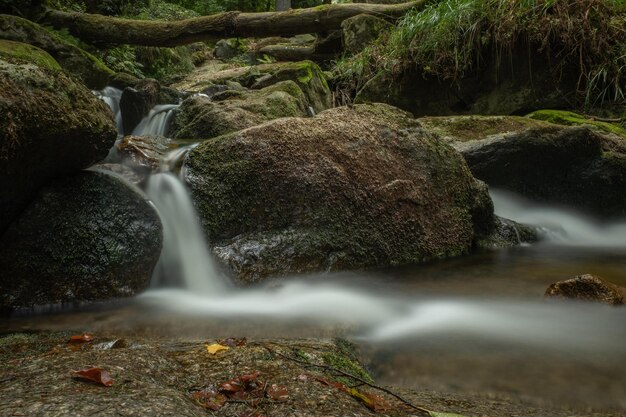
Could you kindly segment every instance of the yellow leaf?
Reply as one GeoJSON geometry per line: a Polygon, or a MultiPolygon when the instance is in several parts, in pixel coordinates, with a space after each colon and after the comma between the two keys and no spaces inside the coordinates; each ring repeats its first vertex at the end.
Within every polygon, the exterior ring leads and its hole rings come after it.
{"type": "Polygon", "coordinates": [[[208,345],[206,346],[207,350],[209,353],[214,355],[221,351],[230,349],[228,347],[217,343],[213,343],[215,344],[208,345]]]}

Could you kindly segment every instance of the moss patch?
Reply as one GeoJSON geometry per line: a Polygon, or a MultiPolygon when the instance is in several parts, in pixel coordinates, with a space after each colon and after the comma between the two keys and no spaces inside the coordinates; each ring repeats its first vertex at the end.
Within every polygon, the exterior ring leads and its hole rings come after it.
{"type": "Polygon", "coordinates": [[[594,120],[573,112],[560,110],[538,110],[526,116],[531,119],[540,120],[556,124],[565,125],[586,125],[591,127],[594,129],[616,134],[626,138],[626,130],[618,124],[594,120]]]}
{"type": "Polygon", "coordinates": [[[54,70],[61,70],[61,68],[57,61],[45,51],[37,47],[24,43],[5,40],[0,40],[0,56],[6,60],[11,61],[31,63],[43,68],[54,70]]]}
{"type": "Polygon", "coordinates": [[[522,117],[514,116],[453,116],[447,117],[426,117],[418,119],[423,126],[440,135],[445,139],[452,142],[482,139],[488,136],[512,132],[541,127],[545,127],[546,123],[522,117]]]}

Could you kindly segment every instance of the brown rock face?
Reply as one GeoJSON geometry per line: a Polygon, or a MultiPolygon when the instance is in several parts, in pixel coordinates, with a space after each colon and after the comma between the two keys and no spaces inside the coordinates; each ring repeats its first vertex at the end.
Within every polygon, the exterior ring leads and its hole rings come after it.
{"type": "Polygon", "coordinates": [[[546,291],[545,297],[558,297],[599,302],[614,305],[620,305],[624,304],[624,294],[623,289],[598,277],[588,274],[577,276],[571,279],[557,282],[550,285],[546,291]]]}
{"type": "Polygon", "coordinates": [[[473,178],[461,156],[454,149],[426,131],[407,113],[386,105],[368,105],[330,109],[312,118],[283,118],[204,142],[192,151],[185,161],[186,177],[203,224],[216,253],[243,279],[253,281],[266,277],[300,272],[351,269],[379,266],[399,265],[455,256],[468,253],[477,239],[492,232],[494,221],[491,201],[483,184],[473,178]]]}

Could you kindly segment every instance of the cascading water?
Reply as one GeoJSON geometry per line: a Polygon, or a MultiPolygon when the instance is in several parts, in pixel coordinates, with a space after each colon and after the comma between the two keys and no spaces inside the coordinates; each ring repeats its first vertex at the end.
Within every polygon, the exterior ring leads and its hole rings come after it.
{"type": "Polygon", "coordinates": [[[614,222],[606,224],[602,224],[588,217],[570,210],[537,204],[512,193],[499,190],[492,190],[491,194],[496,214],[508,219],[542,228],[545,232],[548,239],[554,244],[573,246],[626,248],[626,222],[614,222]]]}
{"type": "Polygon", "coordinates": [[[161,136],[167,136],[169,126],[175,110],[180,105],[174,104],[166,104],[162,105],[158,105],[153,108],[146,117],[144,117],[137,127],[133,130],[132,134],[136,136],[156,135],[161,136]]]}
{"type": "Polygon", "coordinates": [[[152,287],[161,287],[173,283],[197,294],[212,295],[222,294],[228,288],[224,277],[218,274],[205,241],[190,198],[185,186],[176,176],[168,172],[151,175],[148,181],[147,194],[157,208],[163,225],[164,231],[163,249],[153,277],[152,287]]]}
{"type": "Polygon", "coordinates": [[[122,114],[121,116],[120,102],[123,91],[114,87],[109,86],[100,91],[92,91],[95,95],[106,103],[111,109],[115,117],[116,126],[118,135],[123,135],[122,114]]]}

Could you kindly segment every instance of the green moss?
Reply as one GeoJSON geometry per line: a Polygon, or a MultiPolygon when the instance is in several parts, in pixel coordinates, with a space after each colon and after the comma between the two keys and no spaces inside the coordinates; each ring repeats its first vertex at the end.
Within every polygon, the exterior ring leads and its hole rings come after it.
{"type": "Polygon", "coordinates": [[[548,126],[544,122],[517,116],[445,116],[441,117],[428,117],[420,118],[419,121],[425,127],[450,141],[467,141],[481,139],[493,135],[548,126]]]}
{"type": "Polygon", "coordinates": [[[582,115],[570,111],[554,110],[540,110],[527,115],[530,119],[540,120],[552,123],[571,126],[572,125],[587,125],[596,129],[626,137],[626,129],[617,124],[610,123],[586,118],[582,115]]]}
{"type": "Polygon", "coordinates": [[[61,68],[57,61],[45,51],[41,49],[31,45],[23,43],[4,40],[0,40],[0,56],[9,60],[15,60],[34,64],[40,67],[53,70],[61,70],[61,68]]]}
{"type": "MultiPolygon", "coordinates": [[[[373,383],[374,381],[372,377],[364,368],[354,361],[346,356],[334,353],[335,352],[327,352],[322,357],[327,365],[345,372],[360,378],[368,382],[373,383]]],[[[338,380],[344,383],[352,384],[355,382],[350,378],[339,377],[338,380]]]]}

